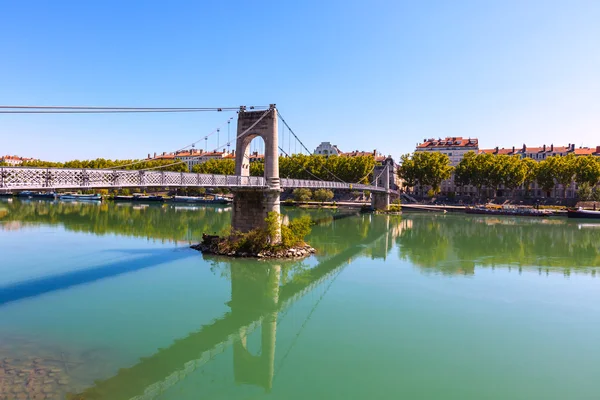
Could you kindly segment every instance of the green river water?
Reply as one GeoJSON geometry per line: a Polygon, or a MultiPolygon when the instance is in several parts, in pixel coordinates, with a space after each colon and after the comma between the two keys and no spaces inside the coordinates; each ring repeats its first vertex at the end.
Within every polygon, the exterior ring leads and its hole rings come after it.
{"type": "Polygon", "coordinates": [[[350,210],[283,210],[291,218],[308,212],[318,223],[307,240],[319,253],[303,261],[266,261],[214,258],[189,249],[205,233],[216,233],[228,227],[231,213],[227,207],[126,204],[91,204],[0,199],[0,399],[184,400],[189,399],[520,399],[535,400],[600,399],[600,347],[595,343],[600,333],[600,283],[596,276],[600,261],[600,224],[573,220],[406,213],[401,216],[359,215],[350,210]]]}

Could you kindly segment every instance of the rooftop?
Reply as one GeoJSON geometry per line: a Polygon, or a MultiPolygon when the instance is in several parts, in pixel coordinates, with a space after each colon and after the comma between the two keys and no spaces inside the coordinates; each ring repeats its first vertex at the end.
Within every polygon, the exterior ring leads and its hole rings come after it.
{"type": "Polygon", "coordinates": [[[417,145],[417,149],[421,149],[437,147],[462,147],[469,148],[471,147],[476,148],[478,145],[478,139],[474,138],[452,137],[447,137],[443,139],[442,138],[434,139],[432,138],[428,139],[424,139],[423,142],[417,145]]]}

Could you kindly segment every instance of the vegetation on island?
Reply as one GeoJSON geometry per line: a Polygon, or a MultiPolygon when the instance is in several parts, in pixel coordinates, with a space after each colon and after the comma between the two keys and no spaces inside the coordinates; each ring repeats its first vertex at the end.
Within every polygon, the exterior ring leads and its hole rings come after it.
{"type": "Polygon", "coordinates": [[[416,152],[411,155],[407,154],[401,157],[401,164],[398,173],[408,187],[418,187],[422,191],[426,188],[431,188],[429,194],[433,195],[440,192],[441,182],[454,174],[454,182],[458,187],[471,186],[476,187],[478,196],[491,192],[495,194],[498,189],[502,187],[513,193],[517,188],[523,188],[526,195],[531,195],[531,186],[535,181],[546,192],[550,191],[559,185],[563,186],[563,197],[566,197],[566,187],[574,181],[578,183],[580,189],[578,193],[582,200],[600,199],[600,188],[594,188],[600,181],[600,157],[584,156],[576,157],[572,154],[564,156],[552,156],[538,162],[530,158],[522,158],[517,155],[476,154],[472,152],[467,152],[456,167],[451,167],[448,156],[438,152],[416,152]]]}
{"type": "Polygon", "coordinates": [[[282,215],[276,212],[270,212],[265,220],[265,226],[256,228],[248,232],[231,231],[231,227],[218,236],[212,236],[204,235],[202,244],[191,247],[204,252],[222,255],[237,256],[280,257],[285,257],[290,249],[298,248],[298,256],[304,256],[315,252],[305,241],[305,237],[311,232],[312,219],[307,215],[293,219],[287,225],[282,223],[282,215]]]}

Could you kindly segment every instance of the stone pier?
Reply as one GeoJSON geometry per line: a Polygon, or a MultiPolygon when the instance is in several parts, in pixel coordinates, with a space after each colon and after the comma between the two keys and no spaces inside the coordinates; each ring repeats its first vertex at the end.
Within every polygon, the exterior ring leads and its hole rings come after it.
{"type": "Polygon", "coordinates": [[[385,192],[372,192],[371,197],[371,206],[374,210],[385,211],[389,210],[390,202],[390,177],[389,166],[387,166],[382,173],[383,187],[384,185],[385,192]]]}
{"type": "MultiPolygon", "coordinates": [[[[273,103],[267,111],[247,111],[241,107],[238,117],[236,148],[236,159],[235,174],[241,176],[250,176],[250,144],[253,139],[259,136],[265,141],[265,165],[264,176],[268,188],[242,188],[234,190],[234,200],[232,218],[232,228],[244,233],[256,228],[265,226],[265,219],[270,211],[280,213],[280,194],[281,190],[279,174],[278,122],[277,111],[273,103]]],[[[270,239],[274,243],[281,241],[280,230],[270,239]]]]}

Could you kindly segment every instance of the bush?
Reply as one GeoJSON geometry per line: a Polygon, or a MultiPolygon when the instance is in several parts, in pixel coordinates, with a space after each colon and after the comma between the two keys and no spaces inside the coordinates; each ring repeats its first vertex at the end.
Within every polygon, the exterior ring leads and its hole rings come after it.
{"type": "Polygon", "coordinates": [[[393,204],[391,205],[390,205],[388,210],[391,212],[401,212],[401,205],[397,204],[393,204]]]}
{"type": "Polygon", "coordinates": [[[304,239],[311,231],[312,221],[309,216],[305,216],[292,220],[288,226],[281,224],[281,244],[273,245],[271,240],[274,235],[281,220],[281,215],[275,212],[270,212],[265,220],[266,224],[266,228],[257,228],[246,233],[226,231],[221,233],[221,237],[227,239],[219,243],[219,250],[227,252],[232,252],[257,254],[266,250],[276,250],[282,247],[287,248],[305,244],[304,239]]]}
{"type": "Polygon", "coordinates": [[[317,189],[313,194],[313,198],[315,201],[324,202],[329,201],[333,199],[334,195],[333,191],[325,189],[317,189]]]}
{"type": "Polygon", "coordinates": [[[282,225],[281,229],[282,237],[282,245],[285,247],[291,247],[304,244],[304,239],[311,231],[312,219],[306,215],[299,218],[297,218],[291,221],[288,226],[282,225]]]}
{"type": "Polygon", "coordinates": [[[293,196],[296,201],[307,201],[311,200],[312,196],[312,193],[310,189],[302,188],[297,188],[292,192],[293,196]]]}

